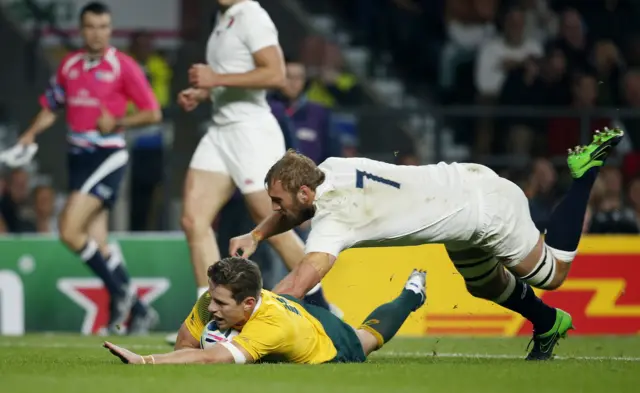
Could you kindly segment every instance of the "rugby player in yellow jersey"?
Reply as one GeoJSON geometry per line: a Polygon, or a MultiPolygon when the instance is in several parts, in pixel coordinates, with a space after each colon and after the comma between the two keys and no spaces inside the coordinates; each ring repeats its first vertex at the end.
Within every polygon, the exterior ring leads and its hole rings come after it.
{"type": "Polygon", "coordinates": [[[306,364],[318,364],[330,362],[364,362],[369,354],[378,349],[393,337],[410,314],[424,304],[426,297],[426,272],[413,270],[400,295],[392,302],[381,305],[368,316],[362,326],[357,330],[348,325],[325,309],[304,303],[291,297],[278,295],[262,288],[262,278],[258,266],[253,262],[243,258],[233,257],[224,259],[208,268],[209,290],[200,297],[179,330],[175,351],[163,354],[140,355],[108,342],[103,345],[126,364],[250,363],[261,362],[282,362],[306,364]],[[215,321],[221,331],[231,328],[238,330],[239,334],[230,341],[220,342],[205,349],[200,349],[200,337],[205,326],[211,320],[215,321]]]}

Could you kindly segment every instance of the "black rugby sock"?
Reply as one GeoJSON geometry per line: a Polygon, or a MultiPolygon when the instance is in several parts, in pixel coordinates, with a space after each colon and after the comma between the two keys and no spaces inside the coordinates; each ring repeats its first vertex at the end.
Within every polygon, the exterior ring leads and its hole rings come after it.
{"type": "Polygon", "coordinates": [[[545,239],[545,243],[551,247],[558,250],[571,252],[576,251],[581,237],[584,218],[590,196],[591,190],[599,172],[599,167],[595,167],[590,169],[581,177],[574,180],[563,200],[558,205],[553,212],[550,218],[545,239]]]}
{"type": "Polygon", "coordinates": [[[503,302],[498,304],[521,315],[532,323],[535,332],[539,334],[547,332],[554,326],[556,317],[556,310],[543,302],[534,292],[528,284],[516,279],[514,290],[508,298],[503,302]]]}

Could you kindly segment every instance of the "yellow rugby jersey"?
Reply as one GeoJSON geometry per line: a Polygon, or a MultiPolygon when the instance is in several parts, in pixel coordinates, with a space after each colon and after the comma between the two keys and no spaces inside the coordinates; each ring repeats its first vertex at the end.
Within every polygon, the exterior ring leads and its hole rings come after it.
{"type": "MultiPolygon", "coordinates": [[[[267,290],[261,290],[261,298],[252,315],[233,340],[250,354],[256,361],[262,359],[295,363],[314,364],[328,362],[336,357],[337,351],[331,339],[325,331],[321,323],[304,309],[301,305],[290,301],[267,290]]],[[[211,316],[207,309],[211,301],[208,291],[200,297],[184,323],[194,338],[198,341],[206,324],[211,320],[211,316]]]]}

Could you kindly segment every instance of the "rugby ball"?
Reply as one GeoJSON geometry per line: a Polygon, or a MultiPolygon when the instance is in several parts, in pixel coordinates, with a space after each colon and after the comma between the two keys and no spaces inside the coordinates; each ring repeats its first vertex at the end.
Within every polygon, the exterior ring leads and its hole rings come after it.
{"type": "Polygon", "coordinates": [[[200,348],[205,349],[212,346],[219,342],[223,342],[230,341],[239,334],[239,331],[233,328],[225,330],[220,330],[217,325],[215,321],[210,321],[204,328],[201,335],[200,342],[200,348]]]}

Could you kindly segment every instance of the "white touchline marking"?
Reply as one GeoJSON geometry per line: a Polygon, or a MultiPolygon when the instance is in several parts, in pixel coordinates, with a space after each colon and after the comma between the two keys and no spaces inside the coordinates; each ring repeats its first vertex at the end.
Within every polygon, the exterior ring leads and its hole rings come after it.
{"type": "MultiPolygon", "coordinates": [[[[502,354],[485,354],[463,353],[414,352],[392,351],[386,351],[369,355],[373,358],[454,358],[481,359],[508,359],[523,360],[526,355],[502,354]]],[[[89,344],[85,343],[46,343],[24,342],[0,342],[0,347],[7,348],[66,348],[87,349],[102,348],[102,343],[89,344]]],[[[628,356],[556,356],[554,360],[606,361],[640,362],[640,357],[628,356]]],[[[123,344],[123,347],[130,349],[161,349],[165,352],[170,352],[171,346],[159,344],[123,344]]],[[[114,337],[115,344],[117,344],[117,337],[114,337]]]]}

